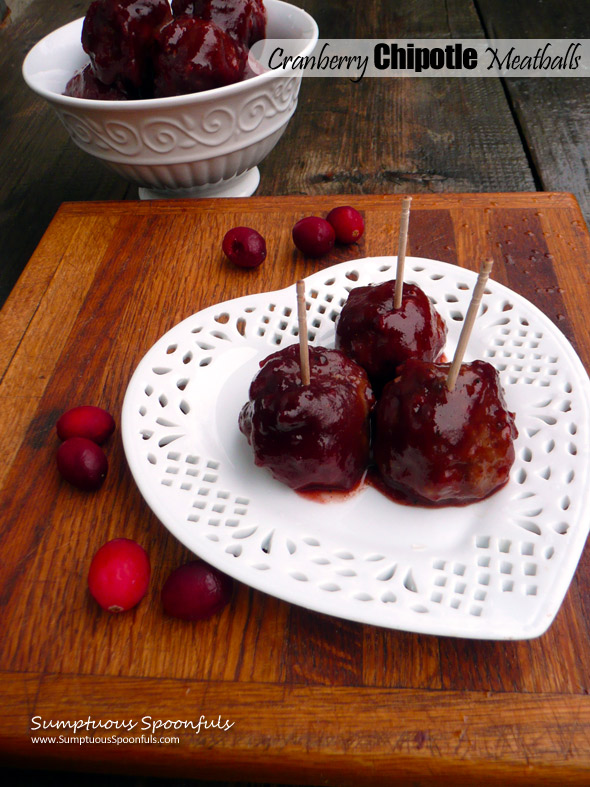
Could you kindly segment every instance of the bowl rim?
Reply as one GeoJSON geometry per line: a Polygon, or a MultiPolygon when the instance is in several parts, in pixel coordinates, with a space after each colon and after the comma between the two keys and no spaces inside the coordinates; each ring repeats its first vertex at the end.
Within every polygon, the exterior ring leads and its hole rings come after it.
{"type": "MultiPolygon", "coordinates": [[[[52,31],[37,42],[27,53],[21,68],[23,78],[30,89],[50,102],[67,108],[90,109],[104,112],[122,110],[129,112],[136,112],[147,109],[175,108],[207,102],[245,92],[254,87],[276,79],[284,79],[295,76],[294,69],[288,67],[280,75],[273,71],[268,71],[232,84],[198,92],[158,98],[113,100],[79,98],[65,95],[38,85],[29,72],[30,63],[36,50],[45,45],[49,39],[67,28],[83,24],[84,17],[79,17],[52,31]]],[[[300,54],[304,56],[310,54],[318,41],[319,29],[315,20],[306,10],[284,0],[264,0],[266,8],[273,6],[296,10],[311,27],[311,35],[308,39],[302,38],[308,42],[300,54]]]]}

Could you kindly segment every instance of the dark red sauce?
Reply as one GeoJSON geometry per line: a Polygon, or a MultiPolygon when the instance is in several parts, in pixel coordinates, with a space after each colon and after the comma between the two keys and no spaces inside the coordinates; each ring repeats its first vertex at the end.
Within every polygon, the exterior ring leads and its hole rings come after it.
{"type": "Polygon", "coordinates": [[[349,501],[363,491],[370,483],[367,473],[365,476],[351,490],[343,490],[319,488],[311,488],[295,490],[299,496],[311,501],[322,504],[341,503],[349,501]]]}
{"type": "Polygon", "coordinates": [[[81,40],[83,49],[90,57],[90,72],[78,72],[67,84],[63,94],[78,98],[112,100],[153,98],[188,94],[233,84],[256,74],[256,69],[247,66],[249,47],[265,37],[267,18],[263,0],[174,0],[171,8],[167,0],[93,0],[84,19],[81,40]]]}
{"type": "MultiPolygon", "coordinates": [[[[375,467],[371,466],[365,476],[357,486],[349,491],[319,489],[295,490],[299,496],[309,501],[321,504],[344,503],[352,499],[369,487],[371,487],[395,504],[432,509],[452,506],[459,507],[466,506],[479,501],[478,499],[452,500],[440,500],[435,502],[409,494],[403,490],[386,484],[379,475],[375,467]]],[[[483,499],[491,496],[505,486],[508,481],[508,477],[501,485],[491,490],[483,499]]]]}
{"type": "Polygon", "coordinates": [[[253,448],[255,464],[268,468],[274,478],[294,489],[353,490],[364,476],[370,457],[370,413],[374,404],[374,397],[365,371],[338,350],[313,347],[309,349],[311,382],[304,387],[300,378],[299,345],[290,345],[265,359],[250,386],[249,399],[240,412],[239,426],[253,448]]]}
{"type": "Polygon", "coordinates": [[[398,366],[411,357],[431,362],[438,360],[446,341],[446,325],[424,292],[414,284],[403,284],[402,303],[399,309],[394,308],[395,280],[390,280],[377,285],[358,287],[352,289],[338,319],[336,327],[336,347],[340,349],[365,369],[375,390],[379,391],[390,380],[396,376],[398,366]]]}
{"type": "Polygon", "coordinates": [[[478,360],[462,365],[453,392],[445,386],[450,364],[436,364],[410,359],[399,369],[399,376],[385,387],[375,410],[375,428],[373,438],[373,455],[381,485],[397,497],[401,493],[409,500],[438,505],[457,505],[483,499],[505,484],[515,457],[513,443],[517,433],[513,415],[506,408],[496,370],[487,362],[478,360]]]}
{"type": "Polygon", "coordinates": [[[108,85],[103,84],[95,75],[90,64],[87,64],[84,68],[75,73],[66,86],[64,94],[71,97],[98,100],[127,100],[128,96],[118,84],[108,85]]]}
{"type": "Polygon", "coordinates": [[[172,19],[172,13],[167,0],[95,0],[88,9],[84,21],[81,40],[83,49],[90,57],[92,68],[97,79],[105,85],[117,85],[131,97],[143,97],[144,93],[151,92],[152,67],[151,63],[154,41],[161,27],[172,19]]]}
{"type": "Polygon", "coordinates": [[[212,22],[240,44],[249,48],[255,43],[264,38],[266,25],[266,11],[263,0],[172,0],[172,11],[175,16],[188,15],[212,22]]]}
{"type": "MultiPolygon", "coordinates": [[[[452,506],[457,507],[466,506],[479,501],[480,499],[448,500],[439,500],[435,502],[410,494],[400,488],[397,488],[392,485],[387,485],[379,475],[376,468],[372,467],[369,471],[366,478],[364,486],[370,486],[393,502],[400,505],[405,505],[413,507],[431,508],[440,508],[452,506]]],[[[481,499],[486,499],[497,492],[506,485],[508,478],[499,486],[493,489],[481,499]]]]}
{"type": "Polygon", "coordinates": [[[159,34],[155,51],[154,66],[154,97],[174,96],[207,90],[232,84],[242,79],[247,61],[247,52],[226,33],[211,22],[187,16],[176,18],[167,24],[159,34]]]}

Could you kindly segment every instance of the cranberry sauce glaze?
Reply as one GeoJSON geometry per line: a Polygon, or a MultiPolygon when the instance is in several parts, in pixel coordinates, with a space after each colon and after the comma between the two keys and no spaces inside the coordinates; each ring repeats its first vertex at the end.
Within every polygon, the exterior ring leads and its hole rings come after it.
{"type": "Polygon", "coordinates": [[[108,100],[112,101],[121,100],[128,100],[128,94],[116,83],[109,85],[102,83],[95,75],[90,64],[88,64],[71,78],[67,85],[65,94],[72,97],[96,100],[108,100]]]}
{"type": "Polygon", "coordinates": [[[353,359],[366,370],[374,389],[378,391],[396,375],[397,367],[409,358],[417,358],[427,361],[436,361],[444,348],[447,330],[444,322],[426,295],[417,285],[404,283],[401,308],[394,310],[395,279],[380,284],[358,287],[352,289],[336,323],[336,346],[353,359]]]}
{"type": "Polygon", "coordinates": [[[162,97],[189,94],[238,82],[254,73],[247,65],[249,46],[265,37],[266,11],[262,0],[175,0],[171,7],[167,0],[93,0],[84,19],[81,38],[83,48],[90,58],[91,77],[86,67],[75,74],[66,86],[64,94],[79,98],[112,100],[162,97]]]}
{"type": "Polygon", "coordinates": [[[172,11],[175,16],[187,15],[212,22],[226,33],[236,42],[248,48],[265,37],[266,19],[266,11],[262,0],[172,0],[172,11]]]}
{"type": "Polygon", "coordinates": [[[161,27],[173,19],[168,0],[94,0],[86,13],[81,38],[83,50],[88,54],[95,77],[106,86],[115,85],[131,97],[140,97],[151,90],[150,84],[153,77],[151,60],[156,36],[161,27]]]}
{"type": "Polygon", "coordinates": [[[462,364],[454,390],[450,391],[445,384],[450,364],[437,364],[411,359],[398,369],[398,377],[386,385],[375,411],[375,431],[373,437],[374,459],[380,479],[385,488],[423,504],[450,505],[469,503],[486,497],[506,483],[515,457],[513,441],[518,435],[513,414],[507,411],[496,370],[487,362],[480,360],[462,364]]]}
{"type": "Polygon", "coordinates": [[[314,347],[309,348],[311,383],[306,386],[302,385],[298,345],[291,345],[263,359],[259,371],[251,383],[248,402],[243,406],[239,418],[240,429],[247,438],[253,450],[256,465],[268,468],[275,479],[298,491],[313,489],[350,490],[358,486],[366,471],[370,456],[369,416],[375,401],[366,373],[353,361],[337,350],[314,347]]]}
{"type": "Polygon", "coordinates": [[[198,92],[235,83],[242,79],[246,63],[246,56],[243,49],[236,44],[225,32],[211,22],[186,16],[177,18],[163,28],[159,35],[154,64],[154,85],[153,94],[155,98],[198,92]]]}

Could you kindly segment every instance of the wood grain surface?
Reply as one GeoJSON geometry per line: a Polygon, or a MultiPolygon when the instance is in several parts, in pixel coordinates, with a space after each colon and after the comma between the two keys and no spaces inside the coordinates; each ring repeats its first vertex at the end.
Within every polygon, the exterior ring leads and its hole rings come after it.
{"type": "MultiPolygon", "coordinates": [[[[519,132],[539,189],[546,190],[567,190],[575,193],[587,220],[590,215],[590,182],[588,178],[589,155],[585,149],[585,141],[590,138],[590,84],[586,78],[507,78],[503,82],[515,125],[519,132]]],[[[478,0],[477,6],[486,36],[501,39],[585,39],[590,37],[590,17],[585,4],[540,0],[530,0],[513,4],[507,14],[504,0],[478,0]]]]}
{"type": "MultiPolygon", "coordinates": [[[[69,203],[61,207],[0,315],[1,438],[5,454],[1,467],[0,590],[0,756],[5,764],[170,776],[335,785],[439,784],[587,784],[590,776],[590,562],[585,552],[561,609],[547,633],[536,640],[517,642],[476,641],[409,634],[336,619],[287,604],[240,584],[229,607],[214,619],[194,626],[164,617],[158,596],[167,573],[191,556],[160,524],[139,495],[125,461],[118,430],[106,446],[111,469],[98,493],[80,493],[59,478],[54,463],[56,417],[71,406],[91,402],[119,415],[127,383],[137,363],[160,335],[197,310],[232,297],[282,288],[303,276],[346,259],[396,253],[401,197],[351,195],[164,202],[69,203]],[[31,718],[139,720],[148,715],[156,720],[205,718],[233,722],[230,730],[179,731],[179,744],[90,745],[30,743],[31,718]],[[118,535],[138,540],[151,554],[153,573],[149,595],[132,611],[115,617],[102,612],[87,594],[86,577],[91,556],[103,542],[118,535]],[[291,245],[290,230],[297,219],[347,202],[356,205],[365,215],[366,231],[359,245],[339,247],[320,261],[305,258],[291,245]],[[269,259],[255,271],[233,269],[219,250],[224,231],[238,223],[255,227],[267,237],[269,259]]],[[[477,269],[482,257],[494,257],[494,278],[529,298],[563,330],[590,369],[590,327],[581,307],[590,289],[590,241],[576,200],[569,194],[416,195],[413,200],[408,252],[477,269]]]]}
{"type": "MultiPolygon", "coordinates": [[[[258,195],[300,194],[327,195],[342,193],[428,193],[551,190],[575,192],[586,220],[590,215],[587,177],[590,140],[588,115],[590,80],[548,78],[505,81],[490,79],[366,79],[356,84],[343,79],[304,79],[296,112],[277,148],[262,162],[258,195]]],[[[0,272],[0,304],[4,301],[62,201],[135,199],[138,190],[74,145],[52,109],[23,82],[20,64],[33,45],[54,29],[83,15],[88,4],[70,0],[22,0],[0,31],[0,172],[0,236],[3,242],[0,272]]],[[[590,37],[590,18],[583,5],[549,0],[520,0],[517,4],[491,0],[417,0],[404,3],[370,0],[360,9],[356,0],[296,0],[317,19],[322,38],[483,38],[488,32],[508,37],[590,37]]]]}

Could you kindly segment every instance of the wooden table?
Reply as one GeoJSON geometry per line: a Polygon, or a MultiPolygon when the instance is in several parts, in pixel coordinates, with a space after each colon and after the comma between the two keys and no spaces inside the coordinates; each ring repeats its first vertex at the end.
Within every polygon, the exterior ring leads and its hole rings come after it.
{"type": "MultiPolygon", "coordinates": [[[[195,311],[231,297],[280,288],[303,276],[345,259],[391,253],[395,249],[401,197],[356,195],[346,198],[364,212],[367,231],[358,246],[337,249],[321,260],[305,259],[293,249],[288,230],[301,215],[323,213],[342,200],[339,196],[260,198],[215,201],[68,203],[61,208],[0,315],[3,462],[0,594],[2,601],[0,752],[4,764],[165,776],[336,785],[447,784],[588,784],[590,773],[590,563],[585,552],[564,603],[549,631],[536,640],[515,642],[475,641],[406,633],[330,618],[239,585],[231,605],[210,621],[193,626],[163,616],[158,594],[168,572],[191,556],[158,522],[141,498],[127,467],[118,431],[106,447],[111,467],[105,484],[96,494],[79,492],[60,479],[54,464],[56,418],[71,405],[93,402],[119,415],[127,383],[140,358],[161,334],[195,311]],[[118,535],[136,539],[149,550],[154,571],[149,594],[135,610],[115,617],[100,610],[86,592],[89,559],[103,542],[118,535]],[[32,744],[31,719],[139,721],[147,715],[154,720],[214,720],[229,730],[178,731],[179,743],[110,745],[32,744]],[[240,223],[256,226],[266,235],[272,256],[257,270],[246,272],[232,267],[218,250],[225,229],[240,223]]],[[[413,201],[409,252],[474,268],[483,256],[495,258],[494,277],[530,299],[562,328],[590,369],[590,327],[579,305],[590,287],[590,241],[577,203],[569,194],[416,195],[413,201]]]]}
{"type": "MultiPolygon", "coordinates": [[[[138,624],[157,617],[153,600],[127,618],[108,623],[95,612],[81,589],[91,551],[124,521],[126,535],[149,536],[163,555],[155,581],[186,555],[150,516],[129,479],[117,441],[108,486],[90,502],[61,487],[51,473],[54,416],[75,399],[87,398],[117,409],[131,368],[155,337],[181,317],[244,287],[229,269],[203,289],[180,287],[152,314],[136,299],[119,304],[107,259],[121,260],[127,247],[108,244],[123,226],[132,229],[137,210],[145,223],[198,222],[200,206],[176,206],[182,215],[162,216],[162,207],[133,205],[137,191],[75,147],[50,108],[24,85],[19,68],[27,51],[48,32],[84,14],[88,0],[0,0],[0,18],[8,5],[12,12],[0,27],[0,239],[0,304],[7,298],[62,203],[66,202],[1,316],[2,401],[5,405],[8,457],[1,470],[9,485],[1,503],[11,506],[17,525],[3,524],[2,538],[12,542],[15,527],[27,523],[15,552],[3,549],[3,611],[13,621],[30,598],[37,606],[9,629],[0,667],[11,677],[3,686],[2,758],[26,766],[67,768],[63,753],[28,749],[22,726],[23,707],[65,714],[69,705],[94,713],[104,708],[117,685],[121,710],[130,697],[140,698],[154,675],[170,676],[147,694],[148,712],[167,714],[193,696],[206,713],[230,711],[218,701],[228,684],[239,683],[239,703],[231,705],[232,717],[247,731],[171,751],[67,752],[73,768],[238,779],[248,778],[333,784],[394,782],[394,775],[423,783],[447,773],[452,784],[467,780],[552,782],[587,782],[587,645],[586,556],[555,625],[542,640],[514,645],[452,641],[367,629],[302,612],[243,589],[235,606],[194,643],[200,671],[181,654],[166,671],[155,667],[163,636],[138,624]],[[224,643],[228,635],[234,656],[222,665],[204,653],[205,645],[224,643]],[[39,475],[41,493],[16,510],[30,475],[29,461],[39,475]],[[269,672],[253,659],[259,640],[277,660],[269,672]],[[115,352],[117,320],[125,322],[128,351],[122,360],[115,352]],[[117,648],[113,626],[134,632],[124,656],[117,648]],[[55,617],[40,620],[42,587],[54,603],[55,617]],[[19,556],[28,543],[27,560],[43,572],[31,583],[19,556]],[[88,221],[105,232],[87,246],[88,221]],[[102,313],[104,334],[86,331],[102,313]],[[59,646],[38,646],[48,641],[47,620],[59,646]],[[117,207],[86,204],[98,200],[121,200],[117,207]],[[397,715],[395,736],[381,723],[397,715]],[[337,702],[339,712],[330,720],[323,708],[337,702]],[[53,544],[46,519],[58,523],[53,544]],[[89,517],[96,517],[98,531],[88,533],[89,517]],[[97,270],[110,271],[101,288],[97,270]],[[238,657],[241,625],[245,656],[238,657]]],[[[355,84],[333,79],[304,79],[296,113],[280,143],[262,164],[258,196],[310,195],[318,206],[361,198],[373,222],[359,253],[391,251],[380,201],[364,202],[364,195],[420,194],[419,215],[433,221],[449,208],[442,195],[467,192],[526,192],[511,208],[532,210],[529,191],[568,191],[576,195],[582,214],[567,197],[551,197],[551,210],[538,220],[565,226],[537,240],[560,260],[559,271],[541,269],[548,280],[536,293],[522,276],[509,280],[567,331],[588,367],[588,336],[576,300],[586,302],[588,253],[583,221],[589,219],[590,80],[545,78],[501,80],[374,79],[355,84]],[[552,292],[555,275],[567,285],[565,293],[552,292]]],[[[324,38],[485,37],[590,38],[590,21],[584,5],[550,0],[415,0],[411,3],[371,0],[360,9],[357,0],[296,0],[316,18],[324,38]]],[[[457,225],[452,233],[445,219],[412,251],[453,261],[487,245],[487,235],[457,225]]],[[[287,233],[279,250],[289,258],[286,270],[267,266],[247,279],[247,287],[263,291],[317,265],[289,257],[287,233]]],[[[202,280],[178,241],[179,271],[193,285],[202,280]]],[[[134,293],[138,287],[135,263],[121,272],[122,284],[134,293]]],[[[269,221],[278,203],[256,200],[269,221]]],[[[33,774],[29,782],[49,787],[53,777],[33,774]]],[[[517,269],[496,259],[500,279],[517,269]]],[[[226,205],[228,221],[242,209],[226,205]]],[[[152,252],[146,235],[139,246],[152,252]]]]}

